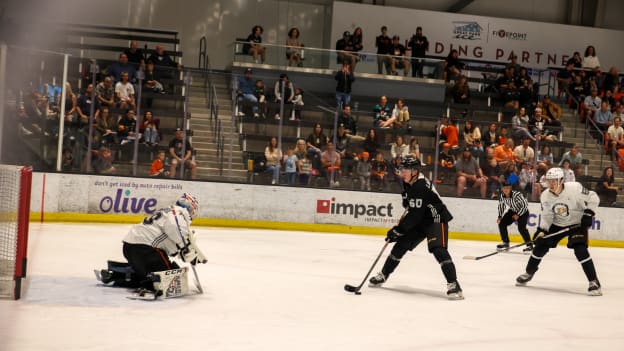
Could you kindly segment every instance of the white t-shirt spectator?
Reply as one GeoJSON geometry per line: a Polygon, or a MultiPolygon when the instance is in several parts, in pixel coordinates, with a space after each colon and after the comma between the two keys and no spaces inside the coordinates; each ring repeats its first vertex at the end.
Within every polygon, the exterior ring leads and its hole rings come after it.
{"type": "Polygon", "coordinates": [[[128,99],[135,94],[135,93],[133,85],[129,82],[125,83],[125,84],[120,81],[120,82],[116,83],[115,88],[115,93],[119,95],[122,100],[126,100],[128,99]]]}

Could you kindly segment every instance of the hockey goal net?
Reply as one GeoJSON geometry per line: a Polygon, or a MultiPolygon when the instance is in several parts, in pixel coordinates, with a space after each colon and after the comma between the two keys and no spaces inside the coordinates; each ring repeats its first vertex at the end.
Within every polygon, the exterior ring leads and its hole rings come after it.
{"type": "Polygon", "coordinates": [[[26,263],[31,190],[32,170],[28,167],[5,165],[0,165],[0,298],[8,298],[19,299],[21,294],[21,281],[26,275],[26,263]]]}

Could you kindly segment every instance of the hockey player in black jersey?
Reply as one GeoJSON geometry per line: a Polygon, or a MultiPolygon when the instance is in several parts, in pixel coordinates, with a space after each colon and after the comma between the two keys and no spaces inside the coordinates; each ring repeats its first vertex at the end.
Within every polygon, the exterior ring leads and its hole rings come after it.
{"type": "Polygon", "coordinates": [[[516,278],[516,285],[522,286],[531,281],[542,260],[551,248],[555,248],[559,241],[567,237],[568,241],[567,247],[574,250],[575,255],[581,266],[589,282],[588,295],[593,296],[602,296],[600,283],[598,279],[593,261],[588,250],[588,228],[592,226],[595,213],[599,203],[599,198],[595,192],[587,189],[577,182],[563,182],[565,172],[560,168],[555,167],[548,170],[545,177],[550,187],[541,193],[541,222],[534,236],[535,247],[527,264],[525,272],[516,278]],[[566,232],[545,238],[548,233],[554,233],[569,228],[566,232]]]}
{"type": "Polygon", "coordinates": [[[532,251],[533,247],[530,235],[526,227],[529,215],[528,202],[524,196],[518,191],[513,190],[511,182],[505,181],[502,184],[502,191],[499,196],[498,211],[498,215],[497,222],[502,243],[496,246],[498,250],[505,250],[509,248],[509,237],[507,227],[517,221],[518,225],[518,229],[523,239],[527,244],[523,251],[528,252],[532,251]]]}
{"type": "Polygon", "coordinates": [[[440,264],[443,273],[447,281],[447,295],[449,299],[463,299],[462,290],[457,280],[455,266],[447,249],[448,243],[448,223],[452,217],[431,182],[420,173],[421,161],[412,155],[407,155],[401,163],[401,173],[404,181],[403,206],[406,210],[399,223],[388,231],[386,241],[395,243],[380,272],[369,280],[369,286],[374,287],[380,286],[385,282],[396,268],[406,252],[412,250],[425,239],[427,239],[428,249],[440,264]]]}

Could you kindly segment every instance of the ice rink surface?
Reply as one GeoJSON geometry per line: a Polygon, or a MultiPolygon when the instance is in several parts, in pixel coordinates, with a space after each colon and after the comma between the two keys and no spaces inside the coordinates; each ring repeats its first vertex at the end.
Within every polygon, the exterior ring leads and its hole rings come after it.
{"type": "MultiPolygon", "coordinates": [[[[130,225],[92,224],[31,224],[28,276],[20,301],[0,300],[0,351],[201,350],[299,350],[366,350],[497,350],[624,350],[624,249],[590,248],[603,288],[603,297],[586,296],[587,281],[571,250],[561,246],[549,252],[529,287],[515,287],[515,277],[524,271],[528,256],[520,254],[500,254],[478,261],[461,259],[466,255],[482,255],[491,252],[496,243],[450,240],[450,248],[466,298],[462,301],[448,301],[445,296],[446,284],[439,266],[423,245],[406,254],[397,270],[383,288],[364,288],[360,297],[343,291],[344,284],[358,285],[383,245],[383,237],[278,231],[197,227],[198,243],[210,260],[197,268],[205,294],[150,302],[129,300],[127,289],[98,286],[92,268],[104,268],[107,259],[122,259],[121,240],[130,225]]],[[[379,270],[386,254],[374,272],[379,270]]]]}

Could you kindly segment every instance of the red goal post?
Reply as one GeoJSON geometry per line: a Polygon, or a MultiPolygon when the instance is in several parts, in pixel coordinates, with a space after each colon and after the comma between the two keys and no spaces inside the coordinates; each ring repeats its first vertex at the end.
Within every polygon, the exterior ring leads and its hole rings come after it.
{"type": "Polygon", "coordinates": [[[32,169],[28,167],[7,165],[0,165],[0,298],[8,298],[19,299],[21,295],[21,280],[26,277],[28,235],[30,208],[30,203],[32,176],[32,169]]]}

